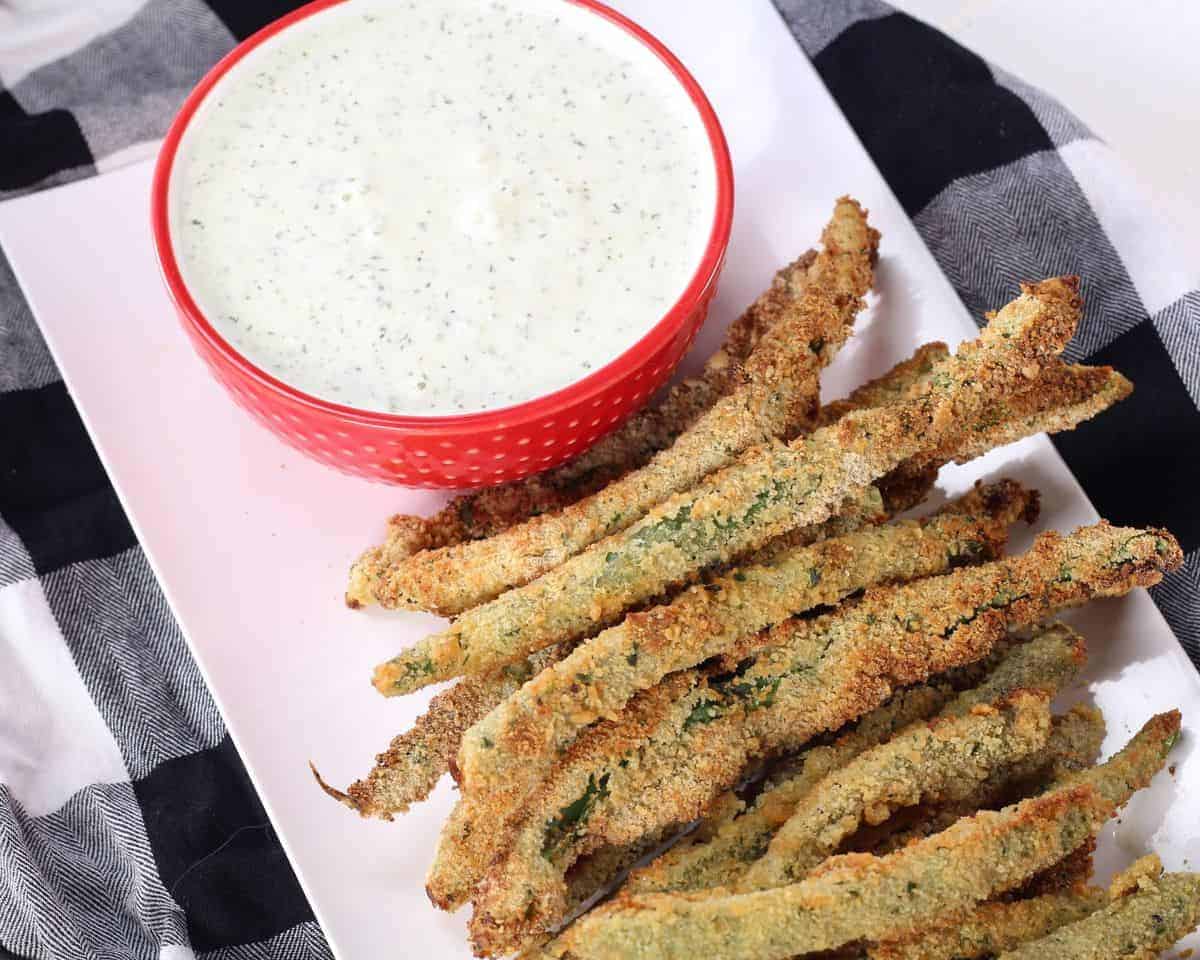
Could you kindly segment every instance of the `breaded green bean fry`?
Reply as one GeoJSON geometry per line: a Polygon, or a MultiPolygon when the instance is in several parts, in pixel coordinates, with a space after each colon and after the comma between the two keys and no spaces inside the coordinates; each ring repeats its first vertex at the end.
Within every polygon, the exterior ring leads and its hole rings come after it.
{"type": "Polygon", "coordinates": [[[877,482],[888,513],[902,512],[922,499],[940,467],[949,462],[965,463],[991,450],[1039,433],[1057,433],[1070,430],[1129,396],[1133,388],[1128,380],[1109,367],[1070,366],[1056,360],[1043,365],[1043,370],[1030,388],[1009,400],[1001,398],[982,411],[969,428],[958,432],[936,452],[920,454],[908,460],[877,482]]]}
{"type": "Polygon", "coordinates": [[[864,716],[854,729],[831,744],[808,747],[796,759],[794,772],[765,787],[748,810],[730,808],[724,817],[706,819],[705,836],[687,837],[644,867],[632,873],[623,887],[624,892],[646,892],[696,889],[732,884],[752,862],[761,857],[775,831],[791,816],[800,800],[829,773],[842,767],[864,751],[879,744],[910,723],[929,717],[954,694],[948,685],[919,685],[898,691],[891,700],[864,716]]]}
{"type": "Polygon", "coordinates": [[[1101,888],[1089,887],[1083,890],[1044,894],[1033,898],[1008,901],[990,901],[979,906],[965,917],[957,917],[948,922],[932,922],[910,938],[900,941],[878,943],[867,949],[870,960],[976,960],[994,955],[1045,935],[1065,925],[1084,918],[1104,906],[1109,898],[1101,888]]]}
{"type": "MultiPolygon", "coordinates": [[[[740,453],[768,440],[791,435],[815,413],[816,377],[842,344],[872,282],[878,234],[867,225],[865,212],[852,199],[841,199],[823,236],[825,247],[809,268],[805,288],[798,297],[783,297],[778,316],[746,359],[734,386],[650,462],[570,506],[507,529],[490,538],[419,553],[385,570],[374,588],[375,597],[386,606],[408,606],[453,615],[492,599],[507,589],[525,584],[592,544],[631,525],[655,505],[699,482],[704,476],[735,461],[740,453]]],[[[765,295],[769,299],[778,292],[774,288],[765,295]]]]}
{"type": "Polygon", "coordinates": [[[1016,899],[985,902],[963,917],[953,916],[933,922],[909,938],[873,944],[867,952],[871,960],[973,960],[996,955],[1042,937],[1061,927],[1091,915],[1116,898],[1137,890],[1142,879],[1156,880],[1162,873],[1162,864],[1154,854],[1142,858],[1114,878],[1107,891],[1088,885],[1093,844],[1085,844],[1072,854],[1022,887],[1016,899]],[[1045,886],[1047,879],[1056,884],[1059,877],[1071,878],[1067,884],[1029,894],[1024,891],[1045,886]]]}
{"type": "MultiPolygon", "coordinates": [[[[852,801],[869,795],[868,790],[896,791],[910,806],[919,803],[944,804],[963,813],[973,813],[987,801],[998,796],[1003,786],[1048,770],[1061,771],[1081,752],[1079,724],[1072,715],[1048,724],[1048,738],[1041,744],[992,742],[969,747],[965,762],[973,768],[954,771],[953,745],[935,740],[936,732],[918,725],[859,757],[802,794],[791,818],[771,841],[765,856],[735,883],[739,889],[776,885],[799,878],[816,863],[813,845],[821,840],[813,822],[836,807],[837,799],[823,795],[830,790],[844,795],[847,779],[867,784],[866,790],[850,796],[852,801]],[[889,764],[917,764],[908,776],[887,773],[889,764]],[[921,743],[937,748],[924,758],[916,747],[921,743]]],[[[979,708],[1033,690],[1048,700],[1077,675],[1086,659],[1086,644],[1079,634],[1060,622],[1040,631],[1033,639],[1012,649],[982,682],[952,698],[936,715],[933,723],[952,724],[946,732],[954,739],[953,720],[971,716],[979,708]]],[[[846,822],[837,822],[838,844],[851,833],[846,822]]],[[[867,823],[879,824],[881,812],[877,809],[867,823]]],[[[1090,740],[1098,750],[1099,740],[1092,727],[1090,740]]],[[[887,806],[888,817],[899,807],[887,806]]]]}
{"type": "Polygon", "coordinates": [[[1078,703],[1065,713],[1054,717],[1050,736],[1044,750],[1036,753],[1006,770],[999,785],[993,788],[985,784],[984,795],[988,800],[999,795],[1000,789],[1037,790],[1093,765],[1098,755],[1106,730],[1105,720],[1101,711],[1092,705],[1078,703]]]}
{"type": "MultiPolygon", "coordinates": [[[[1009,397],[1001,396],[979,411],[965,429],[954,431],[938,450],[924,452],[907,460],[877,482],[889,515],[908,510],[924,499],[941,466],[949,462],[964,463],[998,447],[1041,433],[1056,433],[1069,430],[1129,396],[1133,388],[1129,381],[1110,367],[1089,367],[1048,360],[1028,387],[1009,397]]],[[[894,402],[929,379],[932,364],[945,357],[944,344],[933,343],[923,346],[908,360],[900,363],[881,379],[865,385],[845,400],[829,403],[820,410],[817,422],[826,426],[852,410],[894,402]]]]}
{"type": "Polygon", "coordinates": [[[1070,430],[1129,396],[1133,388],[1128,380],[1110,367],[1093,367],[1066,364],[1059,359],[1044,364],[1036,379],[1025,390],[1010,397],[1001,396],[994,399],[967,425],[951,434],[938,449],[925,451],[909,459],[880,482],[889,510],[895,511],[893,490],[921,484],[929,474],[948,462],[965,463],[993,449],[1041,432],[1054,433],[1070,430]]]}
{"type": "MultiPolygon", "coordinates": [[[[494,857],[504,849],[510,838],[511,821],[517,814],[507,797],[503,806],[476,802],[472,805],[464,795],[442,829],[436,855],[428,875],[426,889],[432,902],[443,910],[454,910],[467,901],[494,857]]],[[[631,702],[623,713],[619,728],[607,730],[606,745],[613,750],[631,749],[664,723],[664,715],[698,680],[698,673],[687,671],[669,677],[631,702]]],[[[583,794],[575,799],[574,813],[561,817],[561,830],[568,835],[574,823],[586,823],[586,812],[604,792],[607,781],[602,772],[599,779],[585,782],[583,794]]],[[[667,818],[647,830],[626,837],[613,845],[621,846],[638,842],[652,833],[691,819],[675,820],[667,818]]],[[[606,844],[600,842],[590,845],[586,853],[598,849],[606,844]]]]}
{"type": "Polygon", "coordinates": [[[664,843],[678,828],[673,826],[656,832],[631,844],[603,847],[576,862],[568,873],[566,879],[568,890],[568,915],[575,912],[590,899],[613,885],[639,860],[664,843]]]}
{"type": "Polygon", "coordinates": [[[1019,691],[993,706],[978,705],[968,712],[927,723],[917,723],[826,777],[801,801],[791,818],[781,826],[766,851],[735,884],[735,889],[745,891],[780,886],[800,880],[827,857],[864,822],[875,826],[890,817],[896,810],[923,802],[953,802],[970,796],[994,773],[1044,747],[1051,726],[1047,693],[1019,691]]]}
{"type": "Polygon", "coordinates": [[[475,856],[477,850],[487,848],[481,837],[485,832],[498,830],[504,824],[483,822],[460,796],[442,825],[439,837],[438,852],[426,875],[426,893],[432,903],[443,910],[453,911],[466,902],[480,875],[480,865],[475,856]]]}
{"type": "Polygon", "coordinates": [[[411,804],[426,799],[443,775],[452,768],[464,733],[528,680],[569,652],[569,645],[555,645],[489,674],[461,678],[451,687],[435,696],[411,729],[393,738],[387,750],[377,756],[375,765],[367,777],[355,782],[344,793],[327,785],[314,768],[313,772],[325,793],[364,816],[388,820],[407,811],[411,804]]]}
{"type": "MultiPolygon", "coordinates": [[[[1043,533],[1025,555],[907,584],[869,591],[861,601],[844,603],[836,612],[811,620],[793,620],[767,631],[730,659],[731,670],[722,676],[675,674],[670,678],[683,693],[668,695],[659,686],[630,701],[638,720],[600,723],[571,747],[562,762],[522,809],[507,852],[498,857],[493,847],[477,852],[477,864],[493,863],[475,893],[475,940],[491,949],[510,947],[561,919],[562,873],[577,856],[604,843],[627,843],[667,823],[686,822],[702,813],[718,794],[733,785],[750,759],[795,748],[821,732],[834,730],[880,705],[897,688],[984,657],[1013,628],[1034,625],[1059,608],[1153,584],[1182,561],[1178,544],[1165,532],[1112,527],[1102,523],[1067,536],[1043,533]]],[[[491,812],[480,797],[479,817],[485,822],[514,812],[491,812]]]]}
{"type": "MultiPolygon", "coordinates": [[[[885,515],[896,515],[922,502],[934,484],[940,467],[949,462],[963,463],[996,448],[1039,433],[1056,433],[1069,430],[1129,396],[1133,386],[1120,374],[1107,367],[1071,366],[1056,360],[1046,362],[1033,383],[1010,400],[998,400],[979,413],[968,429],[960,430],[934,454],[917,454],[876,481],[885,515]]],[[[904,378],[901,368],[909,375],[924,368],[916,363],[923,351],[930,357],[938,356],[937,343],[918,351],[917,356],[893,369],[880,385],[870,385],[863,398],[894,402],[904,378]]],[[[822,408],[822,416],[843,415],[856,407],[841,400],[822,408]]],[[[924,377],[909,382],[919,386],[924,377]]],[[[850,399],[860,397],[857,390],[850,399]]]]}
{"type": "Polygon", "coordinates": [[[961,821],[942,833],[883,858],[853,853],[832,858],[798,884],[734,895],[722,890],[679,894],[647,894],[624,897],[585,916],[547,947],[548,956],[585,960],[673,960],[699,956],[722,960],[780,960],[798,954],[832,949],[854,941],[907,933],[948,912],[960,911],[1005,891],[1070,852],[1112,813],[1112,807],[1091,788],[1080,786],[1025,801],[1015,809],[985,813],[961,821]]]}
{"type": "Polygon", "coordinates": [[[1134,389],[1130,381],[1111,367],[1070,365],[1058,361],[1047,365],[1037,380],[1035,389],[1017,397],[1010,404],[1000,401],[991,406],[963,439],[940,453],[939,457],[949,454],[954,463],[965,463],[995,448],[1041,432],[1056,433],[1071,429],[1128,397],[1134,389]]]}
{"type": "Polygon", "coordinates": [[[461,787],[468,791],[514,790],[537,779],[583,728],[597,719],[615,715],[633,695],[659,681],[664,675],[699,663],[723,651],[736,640],[818,606],[835,604],[850,594],[879,583],[909,580],[945,571],[956,564],[997,556],[1006,540],[1009,525],[1021,517],[1035,518],[1038,498],[1012,481],[977,488],[929,518],[875,526],[783,553],[769,565],[748,565],[684,592],[668,604],[627,616],[621,623],[582,643],[567,657],[533,677],[466,732],[460,752],[461,787]]]}
{"type": "Polygon", "coordinates": [[[963,691],[947,703],[937,714],[941,717],[964,716],[977,706],[990,703],[1008,696],[1018,690],[1038,690],[1053,696],[1077,676],[1087,659],[1086,641],[1079,633],[1060,621],[1037,630],[1028,641],[1016,644],[1006,651],[994,668],[977,684],[963,691]]]}
{"type": "Polygon", "coordinates": [[[1159,770],[1179,731],[1179,714],[1164,714],[1151,720],[1126,748],[1109,762],[1077,776],[1043,794],[995,812],[984,812],[963,820],[943,832],[881,859],[857,853],[830,858],[801,882],[773,889],[739,894],[646,894],[622,898],[585,916],[545,949],[550,956],[587,960],[693,960],[698,956],[719,960],[778,960],[798,954],[835,948],[852,941],[910,935],[943,914],[964,910],[1013,888],[1072,852],[1159,770]]]}
{"type": "MultiPolygon", "coordinates": [[[[1052,718],[1050,734],[1045,746],[1028,757],[997,771],[971,795],[959,801],[915,810],[915,817],[899,816],[875,829],[860,830],[846,848],[882,855],[944,830],[959,818],[1035,795],[1068,774],[1092,766],[1098,756],[1105,731],[1103,715],[1093,707],[1078,705],[1066,713],[1052,718]]],[[[1041,887],[1031,892],[1053,892],[1052,877],[1045,875],[1040,878],[1041,887]]]]}
{"type": "Polygon", "coordinates": [[[1038,364],[1059,352],[1074,330],[1080,311],[1077,280],[1068,277],[1029,286],[993,320],[976,341],[962,345],[957,355],[939,365],[922,396],[891,405],[852,413],[791,445],[775,444],[759,448],[694,488],[659,505],[638,523],[580,553],[533,582],[463,614],[448,630],[424,639],[375,670],[375,686],[384,694],[401,694],[452,676],[493,669],[539,648],[575,636],[592,624],[610,621],[626,609],[705,568],[757,548],[782,532],[828,519],[852,495],[908,457],[941,443],[944,435],[979,409],[988,393],[1036,377],[1038,364]]]}
{"type": "MultiPolygon", "coordinates": [[[[624,889],[631,892],[681,890],[733,884],[753,861],[762,856],[775,832],[795,811],[799,803],[829,774],[842,768],[864,752],[890,739],[899,729],[941,711],[948,717],[968,712],[975,705],[1003,697],[1019,689],[1037,689],[1053,695],[1077,674],[1085,659],[1085,648],[1079,635],[1056,627],[1041,632],[1028,642],[1012,647],[978,686],[957,696],[948,685],[920,685],[898,691],[889,702],[862,717],[854,729],[831,744],[807,748],[797,758],[795,773],[778,777],[761,792],[750,809],[713,826],[711,839],[703,843],[686,840],[631,875],[624,889]]],[[[1052,725],[1050,740],[1055,742],[1057,722],[1052,725]]]]}
{"type": "Polygon", "coordinates": [[[1058,928],[1044,937],[1030,941],[998,955],[997,960],[1150,960],[1194,930],[1200,920],[1200,873],[1168,873],[1157,879],[1142,878],[1136,890],[1118,898],[1107,906],[1084,918],[1058,928]]]}
{"type": "Polygon", "coordinates": [[[1160,768],[1166,756],[1179,739],[1181,726],[1181,715],[1178,710],[1171,710],[1152,717],[1125,747],[1103,764],[1070,773],[1055,784],[1056,788],[1066,788],[1080,784],[1092,786],[1117,807],[1122,805],[1135,790],[1141,789],[1160,768]]]}
{"type": "MultiPolygon", "coordinates": [[[[1087,874],[1076,874],[1079,882],[1018,899],[986,902],[964,917],[955,916],[934,922],[907,938],[872,945],[868,951],[871,960],[973,960],[996,955],[1047,935],[1057,929],[1093,914],[1115,899],[1138,890],[1141,880],[1156,880],[1163,872],[1158,856],[1152,854],[1138,860],[1114,879],[1107,890],[1086,885],[1087,874]]],[[[1080,853],[1089,853],[1082,861],[1090,869],[1090,849],[1086,845],[1040,876],[1062,872],[1063,865],[1077,859],[1080,853]]],[[[1031,886],[1026,883],[1021,893],[1031,886]]]]}

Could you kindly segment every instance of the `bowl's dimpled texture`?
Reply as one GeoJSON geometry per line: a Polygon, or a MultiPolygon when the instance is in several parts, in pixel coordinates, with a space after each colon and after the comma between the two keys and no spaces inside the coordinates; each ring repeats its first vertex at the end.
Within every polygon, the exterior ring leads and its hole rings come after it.
{"type": "Polygon", "coordinates": [[[304,404],[229,362],[196,329],[182,310],[179,315],[196,349],[235,401],[285,442],[313,458],[346,473],[381,482],[419,488],[473,488],[511,481],[551,468],[577,456],[632,415],[667,381],[703,324],[715,287],[714,282],[673,336],[656,349],[649,349],[624,376],[614,372],[610,380],[582,397],[569,389],[558,408],[521,415],[485,429],[450,423],[444,428],[407,428],[369,423],[304,404]]]}

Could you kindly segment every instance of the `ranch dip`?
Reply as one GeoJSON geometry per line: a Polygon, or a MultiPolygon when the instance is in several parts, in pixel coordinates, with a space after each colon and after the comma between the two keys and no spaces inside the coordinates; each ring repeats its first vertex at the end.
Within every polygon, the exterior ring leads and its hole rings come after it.
{"type": "Polygon", "coordinates": [[[252,362],[279,379],[320,398],[367,410],[418,415],[447,415],[509,406],[564,387],[614,359],[646,334],[682,294],[700,263],[714,220],[716,181],[712,150],[698,111],[667,67],[624,30],[564,0],[349,0],[289,27],[246,56],[207,95],[182,137],[169,184],[170,236],[186,287],[209,322],[252,362]]]}

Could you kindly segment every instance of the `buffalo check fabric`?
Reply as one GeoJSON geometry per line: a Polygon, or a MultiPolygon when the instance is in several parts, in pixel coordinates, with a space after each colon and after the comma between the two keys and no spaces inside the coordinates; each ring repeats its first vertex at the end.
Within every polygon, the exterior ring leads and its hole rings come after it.
{"type": "MultiPolygon", "coordinates": [[[[0,958],[320,958],[330,953],[0,250],[0,958]]],[[[1087,312],[1071,358],[1116,365],[1136,382],[1136,394],[1101,419],[1054,441],[1102,514],[1120,523],[1167,525],[1183,542],[1188,562],[1152,593],[1188,653],[1200,665],[1200,513],[1192,503],[1200,484],[1200,297],[1195,277],[1173,267],[1174,253],[1104,144],[1059,104],[922,24],[874,0],[775,0],[780,14],[852,124],[963,301],[976,316],[1005,300],[1018,281],[1069,271],[1084,275],[1087,312]]],[[[282,0],[29,0],[0,7],[0,199],[93,175],[150,154],[187,90],[234,43],[296,5],[282,0]]]]}

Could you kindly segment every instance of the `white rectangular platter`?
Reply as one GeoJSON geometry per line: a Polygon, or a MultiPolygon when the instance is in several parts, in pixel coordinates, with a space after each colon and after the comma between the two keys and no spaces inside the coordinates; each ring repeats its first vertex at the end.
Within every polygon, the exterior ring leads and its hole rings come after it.
{"type": "MultiPolygon", "coordinates": [[[[431,511],[440,496],[383,487],[339,475],[285,447],[233,405],[190,350],[160,282],[151,245],[148,211],[148,163],[0,205],[0,236],[77,404],[334,949],[342,958],[468,957],[463,918],[437,913],[425,899],[422,880],[453,793],[445,782],[430,801],[393,824],[360,820],[319,792],[307,771],[310,757],[333,783],[344,784],[367,772],[375,753],[420,712],[427,696],[385,701],[369,687],[370,667],[437,625],[432,617],[397,613],[352,613],[342,603],[345,573],[355,553],[380,537],[389,513],[431,511]]],[[[808,62],[767,0],[624,0],[615,5],[663,39],[692,70],[713,101],[730,141],[738,190],[733,236],[720,293],[689,363],[708,354],[726,324],[767,284],[774,270],[814,242],[836,196],[851,192],[867,206],[884,237],[878,296],[855,336],[824,378],[825,396],[836,397],[932,338],[954,343],[973,334],[975,326],[808,62]]],[[[1174,775],[1163,774],[1104,837],[1101,868],[1107,870],[1154,845],[1171,867],[1200,867],[1200,765],[1194,746],[1200,727],[1200,680],[1147,595],[1139,594],[1076,615],[1094,650],[1086,691],[1109,716],[1109,750],[1157,710],[1179,705],[1187,728],[1174,775]]],[[[1068,529],[1097,517],[1049,442],[1040,437],[997,452],[970,466],[943,471],[942,490],[956,493],[977,476],[1012,475],[1041,489],[1045,503],[1041,526],[1068,529]]]]}

